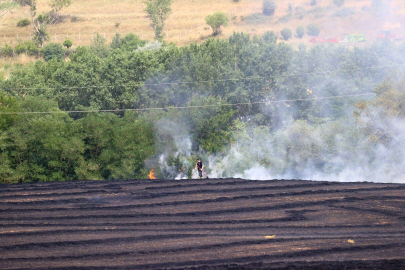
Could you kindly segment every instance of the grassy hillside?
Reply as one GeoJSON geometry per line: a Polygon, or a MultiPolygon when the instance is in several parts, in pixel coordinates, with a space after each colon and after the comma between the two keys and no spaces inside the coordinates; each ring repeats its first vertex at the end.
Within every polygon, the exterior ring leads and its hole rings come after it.
{"type": "MultiPolygon", "coordinates": [[[[266,31],[272,30],[279,34],[283,28],[288,27],[293,31],[294,37],[287,42],[295,44],[308,41],[310,37],[306,35],[301,39],[295,37],[295,28],[301,25],[305,27],[310,23],[317,23],[321,28],[320,35],[326,38],[342,37],[345,33],[363,33],[369,41],[375,40],[379,32],[386,29],[399,33],[405,33],[405,5],[402,0],[382,1],[387,7],[385,11],[378,14],[371,8],[372,0],[346,0],[345,6],[339,7],[335,6],[332,0],[318,0],[315,6],[309,6],[310,0],[297,0],[293,1],[275,0],[277,7],[275,14],[271,17],[261,16],[262,0],[240,0],[237,4],[231,0],[174,0],[172,6],[173,12],[168,21],[165,28],[166,40],[180,45],[203,40],[211,35],[212,31],[205,23],[204,17],[217,11],[223,11],[230,17],[231,22],[223,31],[222,36],[226,37],[235,31],[241,31],[254,35],[260,35],[266,31]],[[289,10],[290,4],[292,8],[291,14],[289,10]]],[[[95,33],[100,33],[109,41],[116,32],[124,34],[132,32],[147,40],[153,40],[153,33],[149,20],[143,10],[145,6],[141,0],[72,0],[72,5],[60,12],[66,17],[63,23],[51,26],[48,30],[51,36],[50,42],[62,42],[67,36],[74,42],[74,46],[89,44],[95,33]]],[[[0,30],[0,41],[12,44],[18,43],[18,39],[29,40],[32,30],[31,26],[21,28],[15,27],[18,21],[25,18],[29,18],[29,7],[10,9],[1,19],[0,30]]],[[[38,0],[38,13],[50,11],[49,0],[38,0]]]]}

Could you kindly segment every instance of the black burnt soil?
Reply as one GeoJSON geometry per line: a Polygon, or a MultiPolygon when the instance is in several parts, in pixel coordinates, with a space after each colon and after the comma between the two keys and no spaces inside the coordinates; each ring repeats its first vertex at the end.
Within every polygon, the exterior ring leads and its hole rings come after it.
{"type": "Polygon", "coordinates": [[[241,179],[165,180],[149,180],[57,182],[2,185],[0,191],[0,269],[305,269],[405,269],[405,184],[361,183],[289,180],[250,181],[241,179]]]}

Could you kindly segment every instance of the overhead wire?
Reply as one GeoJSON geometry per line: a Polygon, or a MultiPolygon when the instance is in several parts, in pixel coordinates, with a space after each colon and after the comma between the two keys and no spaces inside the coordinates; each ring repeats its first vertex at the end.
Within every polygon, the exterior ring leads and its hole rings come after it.
{"type": "Polygon", "coordinates": [[[180,106],[155,107],[141,108],[112,109],[106,110],[81,110],[59,111],[36,111],[32,112],[28,111],[24,112],[0,112],[0,115],[17,115],[40,114],[50,114],[85,113],[93,113],[112,112],[141,111],[165,110],[176,109],[194,109],[215,107],[230,106],[252,105],[259,104],[263,104],[284,103],[300,101],[323,100],[339,98],[355,97],[371,95],[375,95],[375,93],[369,92],[370,93],[354,94],[333,96],[306,98],[295,99],[275,100],[254,102],[232,103],[224,103],[200,105],[180,106]]]}
{"type": "MultiPolygon", "coordinates": [[[[0,112],[0,115],[15,115],[38,114],[50,114],[73,113],[89,113],[112,112],[139,111],[165,110],[170,109],[182,109],[205,108],[210,107],[233,106],[249,105],[262,104],[281,103],[301,101],[320,100],[354,97],[370,95],[376,95],[372,92],[369,93],[353,94],[332,96],[294,99],[276,100],[252,102],[236,103],[210,104],[203,105],[183,106],[152,107],[142,108],[129,108],[119,109],[97,110],[80,110],[56,111],[12,112],[0,112]]],[[[122,87],[145,86],[172,85],[185,84],[211,83],[233,81],[239,81],[274,78],[281,77],[290,77],[326,74],[332,74],[336,73],[354,71],[374,69],[393,67],[393,65],[386,65],[382,66],[366,67],[361,68],[343,69],[331,71],[317,72],[311,72],[295,74],[282,74],[266,76],[256,76],[241,78],[234,78],[215,80],[189,81],[155,83],[144,83],[115,85],[99,85],[63,87],[32,87],[14,88],[2,89],[5,90],[11,91],[20,90],[33,90],[78,89],[110,87],[122,87]]]]}

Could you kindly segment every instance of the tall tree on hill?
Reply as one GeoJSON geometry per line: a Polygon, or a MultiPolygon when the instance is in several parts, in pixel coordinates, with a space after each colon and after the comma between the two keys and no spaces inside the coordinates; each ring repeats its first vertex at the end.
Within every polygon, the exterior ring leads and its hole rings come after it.
{"type": "Polygon", "coordinates": [[[15,0],[15,2],[22,6],[30,6],[30,13],[33,26],[34,34],[34,41],[37,45],[42,47],[44,43],[48,38],[49,36],[46,30],[48,25],[53,24],[58,20],[58,13],[61,9],[70,5],[72,0],[51,0],[50,5],[52,8],[52,10],[44,16],[40,15],[36,18],[35,18],[37,10],[36,4],[36,0],[15,0]]]}
{"type": "Polygon", "coordinates": [[[155,39],[161,41],[163,38],[163,30],[165,22],[170,14],[172,10],[171,9],[172,0],[145,0],[144,2],[146,5],[145,11],[152,22],[152,26],[154,29],[155,35],[155,39]]]}

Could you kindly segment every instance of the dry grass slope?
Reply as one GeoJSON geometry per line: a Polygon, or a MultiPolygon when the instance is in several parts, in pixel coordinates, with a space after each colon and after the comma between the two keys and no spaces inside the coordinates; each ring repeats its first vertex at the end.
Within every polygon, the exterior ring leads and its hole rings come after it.
{"type": "MultiPolygon", "coordinates": [[[[181,46],[194,42],[201,42],[212,35],[212,31],[209,26],[205,24],[205,17],[217,11],[223,11],[230,17],[231,23],[226,27],[218,38],[225,38],[231,35],[234,31],[247,33],[251,35],[261,35],[267,31],[275,31],[281,40],[280,30],[288,26],[294,33],[294,37],[286,42],[296,46],[303,42],[307,44],[310,38],[307,34],[301,39],[295,36],[295,28],[302,25],[306,27],[310,23],[316,23],[322,27],[320,35],[326,38],[341,38],[346,33],[365,34],[369,44],[375,40],[381,30],[390,30],[395,33],[401,33],[405,35],[405,4],[403,0],[382,1],[390,4],[389,8],[383,16],[378,16],[370,10],[372,0],[346,0],[345,7],[353,11],[354,15],[343,18],[334,16],[337,12],[343,10],[334,6],[331,0],[318,0],[318,5],[314,7],[309,6],[309,0],[275,0],[277,7],[275,15],[264,20],[260,14],[262,10],[262,0],[241,0],[236,3],[231,0],[173,0],[172,13],[165,27],[165,40],[181,46]],[[291,18],[288,18],[288,8],[291,3],[294,9],[299,6],[305,9],[303,19],[299,19],[296,11],[291,18]]],[[[72,5],[61,12],[66,18],[64,22],[49,27],[50,42],[62,43],[68,36],[73,42],[73,47],[90,44],[96,33],[102,34],[109,43],[117,32],[122,34],[135,33],[144,39],[153,40],[154,35],[148,19],[145,14],[143,0],[72,0],[72,5]]],[[[17,21],[29,17],[29,7],[8,9],[0,19],[0,43],[7,43],[14,46],[18,41],[31,39],[32,30],[31,25],[23,28],[16,27],[17,21]]],[[[17,63],[25,65],[36,59],[32,57],[20,57],[12,59],[1,59],[0,66],[0,77],[8,77],[12,66],[17,63]]],[[[38,14],[49,11],[49,0],[38,0],[38,14]]],[[[346,44],[339,43],[345,46],[363,46],[367,43],[356,43],[346,44]]]]}
{"type": "MultiPolygon", "coordinates": [[[[301,25],[305,26],[315,21],[322,27],[321,35],[328,37],[339,37],[346,33],[364,33],[373,41],[382,27],[404,32],[405,5],[402,0],[391,0],[391,15],[376,19],[373,14],[364,10],[371,5],[371,0],[346,1],[346,7],[356,12],[353,16],[342,18],[332,16],[340,9],[332,5],[332,0],[318,0],[318,5],[314,7],[309,6],[309,0],[297,0],[293,1],[275,0],[277,4],[277,9],[273,17],[263,21],[251,19],[246,19],[250,15],[261,12],[262,0],[242,0],[236,3],[231,0],[174,0],[172,6],[173,12],[168,21],[165,30],[166,40],[181,45],[202,40],[210,36],[212,31],[205,23],[205,17],[217,11],[222,11],[228,14],[231,20],[231,24],[223,30],[223,37],[227,37],[235,31],[241,31],[254,35],[260,35],[267,31],[272,30],[279,34],[282,28],[289,27],[294,31],[297,26],[301,25]],[[291,3],[295,7],[301,6],[306,10],[302,19],[296,18],[289,19],[285,17],[288,13],[288,7],[291,3]]],[[[143,0],[73,0],[71,6],[62,10],[62,14],[68,16],[64,22],[50,27],[51,41],[62,42],[66,37],[70,37],[74,42],[75,46],[89,44],[95,33],[101,33],[109,42],[116,31],[124,34],[132,32],[137,34],[145,39],[153,40],[153,32],[144,10],[143,0]]],[[[29,17],[29,8],[25,7],[12,10],[1,19],[0,32],[0,39],[8,43],[17,43],[17,38],[28,39],[31,33],[31,27],[17,28],[16,25],[19,20],[29,17]]],[[[49,0],[38,0],[38,13],[49,11],[49,0]]],[[[297,43],[302,42],[299,38],[294,38],[288,42],[297,43]]],[[[305,36],[304,41],[309,38],[305,36]]]]}

